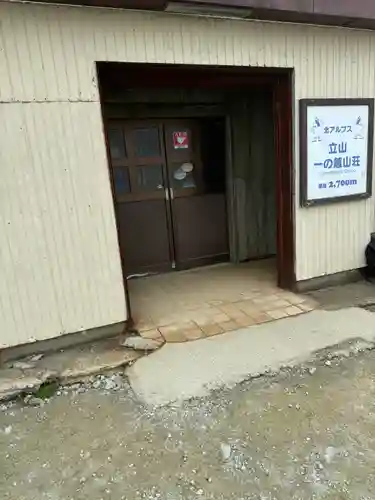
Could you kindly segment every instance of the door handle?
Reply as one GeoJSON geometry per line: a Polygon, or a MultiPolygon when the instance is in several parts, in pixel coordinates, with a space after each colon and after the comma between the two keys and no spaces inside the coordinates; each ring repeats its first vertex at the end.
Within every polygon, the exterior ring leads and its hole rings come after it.
{"type": "Polygon", "coordinates": [[[165,188],[165,198],[168,202],[169,201],[174,199],[174,192],[172,188],[165,188]]]}

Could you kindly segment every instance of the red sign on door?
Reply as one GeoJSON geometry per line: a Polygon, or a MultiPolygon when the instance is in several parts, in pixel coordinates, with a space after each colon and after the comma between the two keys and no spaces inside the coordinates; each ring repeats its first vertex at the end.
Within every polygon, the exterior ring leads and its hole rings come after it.
{"type": "Polygon", "coordinates": [[[173,132],[173,145],[174,149],[186,149],[189,147],[188,132],[186,131],[177,131],[173,132]]]}

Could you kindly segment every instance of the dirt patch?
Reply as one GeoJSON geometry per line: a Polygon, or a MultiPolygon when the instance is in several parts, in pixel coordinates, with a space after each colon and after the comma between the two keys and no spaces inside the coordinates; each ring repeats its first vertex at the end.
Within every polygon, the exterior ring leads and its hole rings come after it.
{"type": "Polygon", "coordinates": [[[375,458],[375,440],[373,434],[375,422],[375,352],[368,352],[340,360],[283,371],[272,377],[264,377],[240,384],[233,389],[215,391],[209,398],[191,400],[178,407],[145,408],[135,400],[125,381],[112,390],[104,378],[83,393],[76,387],[67,388],[52,397],[42,408],[13,406],[0,410],[0,497],[9,500],[62,499],[161,500],[244,500],[337,499],[363,500],[375,497],[373,466],[375,458]]]}

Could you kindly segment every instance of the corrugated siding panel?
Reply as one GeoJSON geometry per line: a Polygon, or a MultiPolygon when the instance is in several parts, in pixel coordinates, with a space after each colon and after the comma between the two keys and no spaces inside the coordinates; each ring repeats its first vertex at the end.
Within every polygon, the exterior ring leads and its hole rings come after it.
{"type": "Polygon", "coordinates": [[[36,103],[19,104],[13,103],[0,105],[0,163],[1,167],[0,194],[0,259],[1,263],[0,298],[0,345],[14,345],[34,339],[39,340],[125,320],[125,306],[117,241],[103,139],[96,125],[101,120],[99,105],[95,103],[36,103]]]}
{"type": "MultiPolygon", "coordinates": [[[[295,98],[310,97],[370,97],[375,95],[375,34],[371,32],[270,23],[231,21],[114,10],[0,3],[0,102],[33,102],[29,105],[1,105],[0,143],[2,158],[1,187],[8,196],[1,198],[1,257],[7,265],[7,285],[3,281],[1,331],[11,336],[10,343],[25,341],[25,335],[40,338],[123,319],[124,311],[121,277],[99,110],[95,61],[145,62],[283,67],[295,67],[295,98]],[[88,244],[90,251],[82,256],[88,244]]],[[[374,224],[373,200],[301,210],[296,195],[296,272],[298,280],[358,267],[362,263],[363,249],[374,224]]],[[[295,145],[296,194],[298,190],[298,144],[295,145]]],[[[298,119],[296,115],[295,132],[297,138],[298,119]]]]}

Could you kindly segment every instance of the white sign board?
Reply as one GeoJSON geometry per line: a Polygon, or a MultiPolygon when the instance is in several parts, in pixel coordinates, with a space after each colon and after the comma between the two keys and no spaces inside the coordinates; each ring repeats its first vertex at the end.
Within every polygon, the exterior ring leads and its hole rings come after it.
{"type": "Polygon", "coordinates": [[[304,204],[308,205],[318,201],[331,201],[345,198],[362,197],[370,196],[369,183],[371,176],[369,172],[369,159],[372,168],[372,139],[369,135],[372,131],[372,107],[368,102],[355,104],[349,99],[347,105],[342,99],[331,105],[332,99],[321,105],[321,100],[306,102],[303,119],[304,130],[300,131],[305,137],[301,159],[304,179],[303,194],[304,204]]]}

